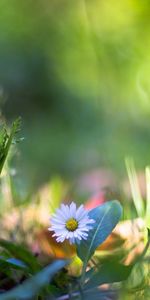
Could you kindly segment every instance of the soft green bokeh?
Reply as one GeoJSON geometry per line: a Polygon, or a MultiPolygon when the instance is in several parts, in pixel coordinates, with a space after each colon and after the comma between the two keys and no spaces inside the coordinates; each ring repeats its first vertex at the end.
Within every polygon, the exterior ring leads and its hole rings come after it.
{"type": "Polygon", "coordinates": [[[21,147],[23,155],[19,163],[23,171],[33,182],[47,179],[50,175],[60,173],[68,177],[93,168],[103,166],[112,168],[116,171],[124,171],[124,157],[128,155],[133,156],[136,162],[140,167],[149,164],[149,146],[150,136],[149,132],[150,102],[149,96],[150,90],[150,61],[149,57],[150,45],[150,4],[148,0],[100,0],[87,0],[73,1],[67,0],[39,1],[1,0],[0,5],[0,84],[7,100],[3,106],[3,111],[7,118],[11,119],[18,115],[23,116],[23,129],[26,140],[21,147]]]}

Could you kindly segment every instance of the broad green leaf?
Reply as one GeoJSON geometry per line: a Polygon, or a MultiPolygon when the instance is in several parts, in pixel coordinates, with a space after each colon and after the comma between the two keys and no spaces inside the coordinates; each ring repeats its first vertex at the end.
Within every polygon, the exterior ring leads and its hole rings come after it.
{"type": "Polygon", "coordinates": [[[89,217],[95,220],[95,222],[93,225],[93,229],[89,231],[89,235],[87,240],[83,241],[78,245],[77,246],[77,253],[80,259],[86,264],[94,253],[94,252],[99,245],[105,241],[105,240],[110,234],[120,219],[122,214],[122,208],[119,202],[115,200],[108,202],[93,209],[89,212],[89,217]]]}
{"type": "Polygon", "coordinates": [[[6,250],[7,250],[9,254],[15,258],[20,260],[26,264],[28,266],[31,273],[34,273],[40,270],[40,266],[35,256],[27,249],[23,246],[13,243],[12,242],[1,239],[0,242],[0,247],[2,247],[6,250]]]}
{"type": "Polygon", "coordinates": [[[107,283],[120,282],[126,280],[130,274],[133,266],[126,266],[118,262],[112,261],[105,261],[99,268],[93,275],[85,285],[86,290],[87,289],[97,287],[102,284],[107,283]]]}
{"type": "Polygon", "coordinates": [[[3,300],[25,300],[30,299],[36,295],[37,295],[41,288],[48,284],[54,275],[67,264],[67,261],[62,260],[58,260],[44,268],[44,269],[29,279],[25,280],[23,283],[9,291],[5,293],[0,295],[0,299],[3,300]]]}

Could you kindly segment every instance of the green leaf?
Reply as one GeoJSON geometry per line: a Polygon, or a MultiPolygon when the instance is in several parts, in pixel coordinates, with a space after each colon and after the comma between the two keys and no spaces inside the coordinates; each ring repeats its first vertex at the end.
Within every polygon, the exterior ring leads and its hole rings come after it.
{"type": "Polygon", "coordinates": [[[139,262],[135,264],[129,277],[125,283],[125,287],[128,289],[137,289],[141,287],[145,286],[146,282],[147,278],[148,280],[149,269],[149,265],[143,261],[139,261],[139,262]]]}
{"type": "Polygon", "coordinates": [[[23,262],[28,266],[31,273],[34,273],[40,270],[40,266],[35,256],[27,249],[23,246],[13,243],[12,242],[1,239],[0,240],[0,246],[7,250],[10,255],[17,259],[21,260],[23,262]]]}
{"type": "Polygon", "coordinates": [[[15,137],[19,130],[20,130],[21,124],[21,118],[17,118],[12,125],[11,130],[9,135],[7,131],[4,126],[0,133],[0,174],[1,174],[3,167],[9,152],[11,146],[15,141],[15,137]]]}
{"type": "Polygon", "coordinates": [[[1,160],[4,154],[4,151],[6,143],[8,136],[7,132],[5,127],[3,127],[0,132],[0,160],[1,160]]]}
{"type": "Polygon", "coordinates": [[[77,253],[80,259],[85,263],[87,263],[91,257],[98,246],[105,241],[105,240],[110,234],[120,219],[122,214],[122,208],[119,202],[115,200],[108,202],[93,209],[89,212],[89,216],[90,218],[95,220],[95,222],[93,225],[93,229],[89,231],[89,235],[87,240],[86,241],[82,241],[78,246],[77,244],[77,253]]]}
{"type": "Polygon", "coordinates": [[[98,287],[98,286],[103,284],[106,283],[120,282],[126,280],[130,274],[133,266],[126,266],[118,262],[114,261],[107,261],[106,263],[105,261],[93,275],[85,285],[85,288],[89,289],[90,288],[98,287]]]}
{"type": "Polygon", "coordinates": [[[18,268],[21,269],[27,268],[27,265],[22,261],[18,259],[14,258],[10,258],[0,257],[0,266],[4,264],[8,267],[18,268]]]}
{"type": "Polygon", "coordinates": [[[67,264],[67,261],[62,260],[58,260],[44,268],[44,269],[35,275],[31,278],[26,280],[21,284],[17,287],[16,287],[9,291],[5,293],[0,295],[0,299],[3,300],[25,300],[30,299],[36,295],[37,295],[41,288],[48,284],[54,275],[67,264]]]}

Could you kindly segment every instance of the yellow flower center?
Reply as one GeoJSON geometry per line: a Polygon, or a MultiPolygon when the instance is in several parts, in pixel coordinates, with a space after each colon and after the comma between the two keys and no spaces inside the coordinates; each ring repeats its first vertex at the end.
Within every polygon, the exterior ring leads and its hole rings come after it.
{"type": "Polygon", "coordinates": [[[71,219],[68,219],[66,223],[66,227],[68,231],[75,231],[76,230],[78,226],[78,222],[73,218],[69,218],[71,219]]]}

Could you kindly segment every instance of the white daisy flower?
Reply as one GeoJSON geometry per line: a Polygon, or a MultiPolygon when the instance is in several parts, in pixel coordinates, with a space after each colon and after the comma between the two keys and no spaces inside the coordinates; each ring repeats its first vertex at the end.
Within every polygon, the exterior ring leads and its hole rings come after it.
{"type": "Polygon", "coordinates": [[[92,229],[93,228],[90,224],[96,223],[95,222],[95,220],[89,218],[88,213],[84,208],[82,204],[77,210],[76,205],[73,201],[70,205],[66,205],[62,204],[61,205],[60,209],[57,209],[55,214],[52,217],[50,221],[51,223],[51,227],[47,229],[50,231],[54,231],[53,237],[56,237],[56,241],[59,242],[64,242],[65,238],[69,240],[70,244],[74,244],[75,242],[79,243],[82,239],[86,240],[88,236],[88,231],[92,229]]]}

